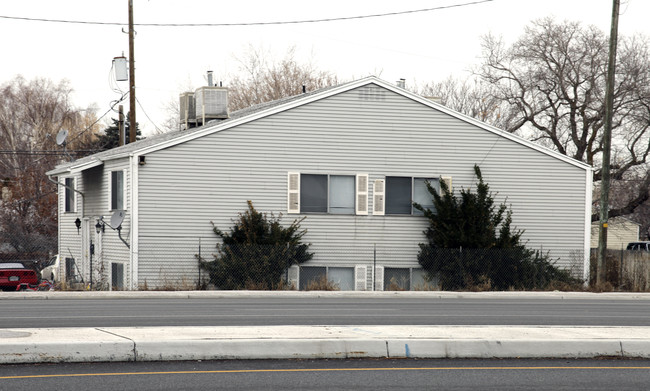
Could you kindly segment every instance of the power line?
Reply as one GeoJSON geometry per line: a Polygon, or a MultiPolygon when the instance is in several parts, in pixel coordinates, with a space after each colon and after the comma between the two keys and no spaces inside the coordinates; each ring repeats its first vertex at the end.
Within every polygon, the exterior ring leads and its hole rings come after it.
{"type": "Polygon", "coordinates": [[[142,105],[138,99],[136,98],[137,103],[140,107],[142,111],[150,122],[153,125],[157,132],[162,133],[164,132],[160,129],[158,127],[155,123],[150,117],[147,113],[142,105]]]}
{"type": "MultiPolygon", "coordinates": [[[[256,22],[222,23],[134,23],[134,26],[147,27],[224,27],[247,26],[258,26],[275,25],[298,24],[315,23],[343,21],[374,18],[428,12],[474,5],[490,2],[495,0],[478,0],[476,1],[451,5],[420,9],[374,14],[344,17],[336,17],[330,18],[284,21],[256,22]]],[[[5,19],[41,22],[95,25],[126,26],[127,23],[70,20],[35,18],[0,15],[0,18],[5,19]]]]}
{"type": "Polygon", "coordinates": [[[30,155],[39,156],[53,156],[64,155],[68,153],[77,154],[94,153],[98,151],[94,150],[67,150],[65,151],[53,150],[0,150],[0,154],[30,155]]]}
{"type": "Polygon", "coordinates": [[[80,132],[69,140],[68,142],[72,141],[82,136],[87,131],[92,129],[95,124],[96,124],[101,120],[109,113],[115,109],[113,108],[125,99],[125,98],[128,94],[128,92],[126,92],[117,100],[111,102],[111,104],[108,110],[98,118],[90,125],[85,129],[80,132]]]}

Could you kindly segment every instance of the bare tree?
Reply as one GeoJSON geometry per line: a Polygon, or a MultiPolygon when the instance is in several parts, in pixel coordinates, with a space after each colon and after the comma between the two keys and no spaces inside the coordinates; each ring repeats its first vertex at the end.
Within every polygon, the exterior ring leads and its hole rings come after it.
{"type": "MultiPolygon", "coordinates": [[[[603,149],[602,131],[604,124],[606,75],[609,38],[595,26],[584,27],[574,22],[557,22],[551,18],[543,18],[532,22],[519,40],[509,47],[500,40],[488,35],[483,39],[483,65],[477,73],[491,87],[493,96],[507,103],[511,111],[507,116],[513,119],[505,130],[512,132],[519,131],[537,141],[566,155],[595,166],[594,182],[601,180],[600,161],[603,149]]],[[[650,64],[647,38],[640,36],[619,39],[612,133],[612,150],[611,179],[622,183],[611,187],[616,189],[626,182],[633,182],[624,197],[614,197],[609,214],[612,217],[630,214],[649,199],[650,175],[648,168],[648,156],[650,152],[650,64]]],[[[592,220],[598,220],[598,214],[593,214],[592,220]]]]}
{"type": "Polygon", "coordinates": [[[31,252],[45,244],[50,247],[56,243],[57,211],[56,204],[56,187],[46,179],[45,172],[64,159],[69,159],[68,154],[90,153],[89,148],[99,127],[96,123],[96,109],[78,110],[73,108],[70,102],[71,89],[65,80],[56,84],[49,80],[41,78],[28,81],[19,76],[0,86],[0,176],[2,191],[0,218],[0,241],[4,244],[10,244],[17,252],[31,252]],[[69,131],[67,150],[71,151],[64,155],[62,148],[56,144],[56,136],[63,128],[69,131]]]}
{"type": "Polygon", "coordinates": [[[491,86],[475,77],[463,80],[450,77],[441,82],[426,83],[417,93],[435,101],[439,100],[440,103],[454,110],[485,122],[502,129],[506,129],[510,127],[513,120],[512,113],[501,99],[497,98],[492,90],[491,86]]]}
{"type": "Polygon", "coordinates": [[[288,50],[283,59],[276,63],[267,63],[267,54],[260,49],[251,48],[244,58],[239,60],[241,67],[241,74],[233,77],[229,83],[229,108],[234,111],[257,104],[299,94],[303,91],[303,86],[309,91],[337,84],[337,77],[328,72],[319,70],[311,63],[302,64],[295,60],[295,52],[293,48],[288,50]]]}

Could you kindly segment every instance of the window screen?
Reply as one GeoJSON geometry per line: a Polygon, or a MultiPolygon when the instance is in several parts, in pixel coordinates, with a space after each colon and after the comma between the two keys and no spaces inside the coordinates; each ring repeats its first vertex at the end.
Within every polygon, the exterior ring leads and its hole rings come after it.
{"type": "Polygon", "coordinates": [[[333,214],[354,214],[355,210],[355,176],[345,176],[333,175],[330,176],[329,203],[329,212],[333,214]]]}
{"type": "Polygon", "coordinates": [[[74,187],[74,179],[72,178],[66,178],[65,181],[65,212],[74,212],[74,191],[72,190],[74,187]]]}
{"type": "Polygon", "coordinates": [[[410,290],[410,268],[384,268],[384,290],[391,291],[406,291],[410,290]]]}
{"type": "Polygon", "coordinates": [[[124,199],[123,201],[124,192],[123,171],[111,171],[111,210],[124,210],[124,199]]]}
{"type": "MultiPolygon", "coordinates": [[[[413,201],[418,203],[426,209],[435,210],[433,203],[433,196],[429,192],[426,185],[427,180],[435,190],[439,193],[440,191],[439,182],[437,179],[415,178],[413,184],[413,201]]],[[[423,215],[423,212],[413,208],[413,214],[418,215],[423,215]]]]}
{"type": "Polygon", "coordinates": [[[318,284],[321,280],[325,280],[327,275],[326,267],[300,267],[300,275],[299,290],[305,290],[309,289],[311,284],[318,284]]]}
{"type": "Polygon", "coordinates": [[[111,276],[112,290],[124,290],[124,285],[123,283],[124,279],[124,265],[121,263],[111,263],[111,276]]]}
{"type": "Polygon", "coordinates": [[[385,208],[386,214],[411,214],[412,206],[411,199],[412,181],[412,177],[386,177],[386,183],[385,208]]]}
{"type": "Polygon", "coordinates": [[[301,185],[300,204],[302,213],[308,212],[327,213],[327,183],[328,179],[326,175],[301,174],[301,185]]]}

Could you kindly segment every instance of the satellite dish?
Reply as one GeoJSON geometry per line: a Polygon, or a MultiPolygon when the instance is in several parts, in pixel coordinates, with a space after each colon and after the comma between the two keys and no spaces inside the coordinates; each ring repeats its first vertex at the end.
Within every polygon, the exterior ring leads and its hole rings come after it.
{"type": "Polygon", "coordinates": [[[64,129],[58,133],[56,137],[56,141],[57,145],[63,145],[65,142],[68,135],[68,130],[64,129]]]}
{"type": "Polygon", "coordinates": [[[111,217],[110,224],[111,227],[115,229],[119,229],[124,219],[125,213],[123,210],[119,210],[114,213],[111,217]]]}

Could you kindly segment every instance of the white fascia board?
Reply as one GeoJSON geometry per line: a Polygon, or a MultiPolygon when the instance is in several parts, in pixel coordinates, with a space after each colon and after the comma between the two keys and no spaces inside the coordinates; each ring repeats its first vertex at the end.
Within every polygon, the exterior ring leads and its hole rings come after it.
{"type": "Polygon", "coordinates": [[[380,80],[374,82],[394,92],[408,97],[425,105],[440,111],[451,116],[505,138],[530,148],[583,169],[591,169],[590,165],[548,148],[542,146],[511,133],[505,131],[480,121],[474,118],[453,110],[441,104],[432,101],[426,98],[380,80]]]}
{"type": "Polygon", "coordinates": [[[208,135],[217,132],[232,128],[246,123],[297,107],[316,101],[368,84],[375,83],[380,80],[372,76],[335,87],[333,87],[321,93],[313,94],[301,99],[297,99],[287,103],[278,105],[246,116],[223,123],[217,123],[201,131],[194,132],[186,136],[182,136],[162,143],[146,147],[135,152],[136,156],[152,152],[208,135]]]}
{"type": "Polygon", "coordinates": [[[95,159],[93,161],[71,167],[70,170],[71,173],[76,173],[84,171],[88,169],[100,166],[104,164],[103,160],[95,159]]]}
{"type": "Polygon", "coordinates": [[[93,159],[92,161],[86,162],[79,164],[74,164],[68,165],[62,168],[56,168],[50,171],[46,172],[46,175],[51,176],[55,176],[65,174],[75,174],[86,170],[95,167],[103,165],[105,163],[101,160],[97,159],[93,159]]]}
{"type": "Polygon", "coordinates": [[[382,80],[374,76],[370,76],[365,78],[328,89],[322,92],[266,109],[253,114],[223,123],[217,123],[202,130],[164,142],[146,147],[128,153],[111,156],[111,160],[129,156],[136,156],[152,152],[237,126],[284,111],[316,101],[369,84],[375,84],[384,88],[442,112],[463,121],[522,145],[585,170],[592,166],[535,143],[482,122],[418,95],[382,80]]]}

